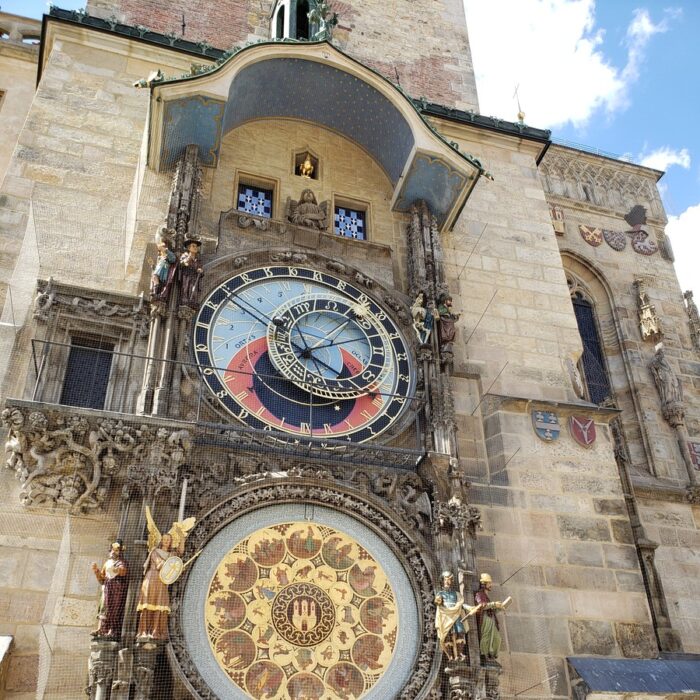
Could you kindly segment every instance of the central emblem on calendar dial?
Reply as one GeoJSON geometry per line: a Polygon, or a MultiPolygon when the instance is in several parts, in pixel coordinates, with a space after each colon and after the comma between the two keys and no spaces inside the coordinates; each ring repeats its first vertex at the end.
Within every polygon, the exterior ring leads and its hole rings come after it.
{"type": "Polygon", "coordinates": [[[264,430],[276,430],[302,437],[333,438],[356,442],[370,439],[387,430],[405,410],[414,387],[413,372],[407,342],[386,311],[360,289],[332,275],[305,267],[277,265],[257,268],[235,276],[211,292],[198,313],[194,336],[195,354],[205,382],[227,410],[248,426],[264,430]]]}

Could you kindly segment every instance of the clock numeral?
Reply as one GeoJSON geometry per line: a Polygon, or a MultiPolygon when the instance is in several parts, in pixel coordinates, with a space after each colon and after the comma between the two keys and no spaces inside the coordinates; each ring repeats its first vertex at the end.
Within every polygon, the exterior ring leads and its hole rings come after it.
{"type": "Polygon", "coordinates": [[[242,273],[240,276],[242,280],[245,284],[249,284],[253,281],[251,277],[246,273],[242,273]]]}
{"type": "Polygon", "coordinates": [[[347,285],[343,280],[338,280],[336,286],[338,290],[342,291],[346,289],[347,285]]]}
{"type": "Polygon", "coordinates": [[[311,434],[311,429],[309,424],[307,423],[302,422],[300,425],[300,431],[303,433],[307,434],[311,434]]]}
{"type": "Polygon", "coordinates": [[[408,359],[406,353],[401,353],[397,354],[397,360],[401,361],[402,360],[406,360],[408,359]]]}
{"type": "Polygon", "coordinates": [[[370,412],[365,409],[363,409],[360,413],[363,418],[367,420],[372,420],[373,416],[370,412]]]}
{"type": "Polygon", "coordinates": [[[250,414],[247,410],[243,409],[236,416],[239,420],[243,420],[249,416],[250,414]]]}
{"type": "Polygon", "coordinates": [[[325,434],[331,435],[332,433],[332,431],[331,424],[325,423],[323,429],[325,434]]]}
{"type": "Polygon", "coordinates": [[[295,277],[297,277],[299,273],[298,274],[298,269],[294,267],[290,267],[289,270],[289,272],[290,276],[295,277]]]}
{"type": "Polygon", "coordinates": [[[216,396],[221,399],[226,397],[227,393],[225,389],[224,391],[223,389],[216,393],[216,396]]]}
{"type": "Polygon", "coordinates": [[[249,395],[247,391],[244,390],[234,395],[235,399],[239,401],[243,401],[249,395]]]}
{"type": "Polygon", "coordinates": [[[218,306],[210,299],[203,305],[206,307],[216,310],[218,309],[218,306]]]}
{"type": "Polygon", "coordinates": [[[266,277],[273,277],[274,275],[271,268],[269,267],[265,267],[264,266],[263,271],[266,277]]]}
{"type": "Polygon", "coordinates": [[[315,270],[313,272],[313,279],[314,281],[323,282],[323,278],[320,272],[319,272],[315,270]]]}
{"type": "Polygon", "coordinates": [[[207,348],[206,344],[200,343],[198,344],[196,344],[195,349],[197,352],[203,352],[207,350],[207,348]]]}

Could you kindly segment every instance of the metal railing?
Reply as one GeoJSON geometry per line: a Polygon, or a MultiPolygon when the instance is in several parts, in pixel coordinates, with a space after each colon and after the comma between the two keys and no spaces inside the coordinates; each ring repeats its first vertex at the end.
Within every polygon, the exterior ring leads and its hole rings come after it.
{"type": "MultiPolygon", "coordinates": [[[[308,434],[288,433],[268,426],[264,429],[249,428],[232,417],[229,423],[226,410],[212,393],[204,380],[203,371],[247,374],[251,381],[280,381],[280,375],[267,375],[163,359],[109,349],[33,339],[30,375],[27,381],[25,397],[37,403],[61,406],[67,411],[73,408],[89,409],[101,413],[124,414],[128,417],[147,416],[170,419],[191,424],[195,443],[217,447],[228,447],[284,455],[304,459],[370,465],[414,470],[426,454],[422,446],[422,433],[418,411],[413,422],[403,422],[402,445],[363,443],[329,437],[323,428],[314,427],[314,400],[309,403],[308,434]],[[94,361],[83,361],[79,377],[85,388],[84,394],[69,392],[79,400],[67,403],[65,390],[71,350],[77,347],[88,351],[87,357],[93,356],[94,361]],[[171,378],[167,387],[143,387],[148,363],[155,365],[153,376],[171,378]],[[160,390],[168,392],[168,400],[159,404],[167,407],[154,410],[145,397],[160,390]],[[108,377],[102,375],[108,365],[108,377]],[[407,441],[413,445],[406,448],[407,441]]],[[[414,396],[400,397],[418,407],[422,400],[414,396]]]]}

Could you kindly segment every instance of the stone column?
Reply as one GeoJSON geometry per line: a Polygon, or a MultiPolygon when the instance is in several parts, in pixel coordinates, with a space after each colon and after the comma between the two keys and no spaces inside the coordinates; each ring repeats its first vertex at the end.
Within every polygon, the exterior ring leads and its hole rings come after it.
{"type": "Polygon", "coordinates": [[[134,678],[134,700],[151,700],[153,688],[153,681],[155,673],[155,669],[158,657],[165,643],[150,641],[147,642],[137,641],[135,652],[134,670],[133,674],[134,678]]]}
{"type": "Polygon", "coordinates": [[[108,700],[110,688],[114,674],[114,670],[119,642],[96,639],[91,642],[88,666],[88,685],[85,692],[91,700],[108,700]]]}

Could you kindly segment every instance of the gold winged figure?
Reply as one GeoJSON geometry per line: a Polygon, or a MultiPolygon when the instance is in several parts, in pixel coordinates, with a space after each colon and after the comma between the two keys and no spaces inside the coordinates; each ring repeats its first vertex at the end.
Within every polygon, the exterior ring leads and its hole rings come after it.
{"type": "Polygon", "coordinates": [[[168,617],[170,613],[170,604],[168,586],[161,575],[163,568],[169,560],[181,557],[184,552],[186,538],[197,520],[193,517],[174,523],[168,532],[162,535],[155,523],[150,509],[147,505],[145,509],[148,533],[148,556],[144,564],[144,574],[137,606],[139,616],[137,638],[143,640],[163,641],[168,639],[168,617]]]}

